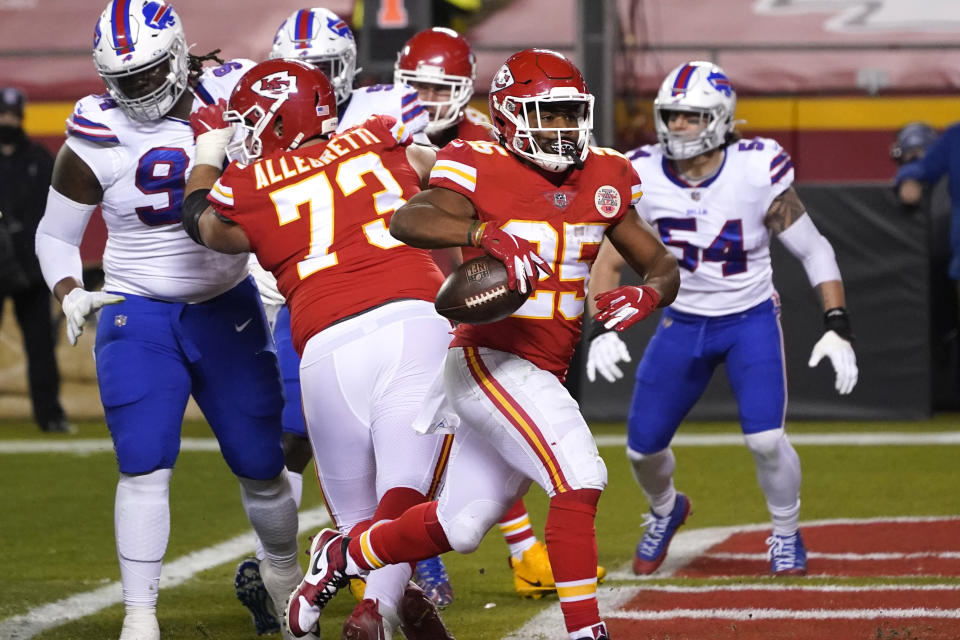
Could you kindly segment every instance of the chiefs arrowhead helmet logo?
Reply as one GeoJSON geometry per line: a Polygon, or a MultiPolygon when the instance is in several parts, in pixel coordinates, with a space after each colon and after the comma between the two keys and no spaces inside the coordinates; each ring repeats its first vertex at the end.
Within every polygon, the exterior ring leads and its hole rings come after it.
{"type": "Polygon", "coordinates": [[[491,84],[491,93],[502,90],[510,86],[515,83],[512,73],[507,64],[503,64],[494,77],[491,84]]]}
{"type": "Polygon", "coordinates": [[[289,93],[296,93],[297,89],[297,78],[286,71],[281,71],[264,77],[254,83],[251,88],[253,92],[265,97],[273,99],[277,99],[289,93]]]}

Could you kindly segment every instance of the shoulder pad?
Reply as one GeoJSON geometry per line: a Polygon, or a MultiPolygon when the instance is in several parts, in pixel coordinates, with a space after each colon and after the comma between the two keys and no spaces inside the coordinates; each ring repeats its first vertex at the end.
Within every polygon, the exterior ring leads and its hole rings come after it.
{"type": "Polygon", "coordinates": [[[66,121],[66,130],[68,135],[101,144],[118,144],[120,140],[116,133],[117,125],[125,117],[112,98],[105,94],[88,96],[77,102],[73,111],[66,121]]]}

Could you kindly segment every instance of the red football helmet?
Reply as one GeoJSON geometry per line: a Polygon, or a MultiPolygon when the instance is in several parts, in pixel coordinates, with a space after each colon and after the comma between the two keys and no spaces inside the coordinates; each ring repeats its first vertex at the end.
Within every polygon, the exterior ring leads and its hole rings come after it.
{"type": "Polygon", "coordinates": [[[332,84],[320,70],[311,64],[295,60],[273,59],[258,64],[244,74],[232,92],[224,120],[238,123],[245,134],[244,138],[227,146],[230,159],[249,164],[264,155],[279,150],[295,149],[305,140],[335,131],[338,123],[336,98],[332,84]]]}
{"type": "Polygon", "coordinates": [[[450,95],[446,100],[420,100],[421,104],[431,111],[432,117],[426,129],[428,134],[445,130],[460,121],[463,109],[469,101],[473,93],[473,85],[476,73],[476,60],[468,42],[457,32],[446,28],[436,27],[419,32],[410,39],[399,52],[394,72],[394,82],[407,84],[416,87],[422,84],[435,85],[438,91],[449,91],[450,95]]]}
{"type": "Polygon", "coordinates": [[[592,130],[594,97],[589,93],[581,74],[575,65],[561,54],[546,49],[527,49],[513,55],[502,65],[492,81],[489,96],[490,116],[500,135],[502,143],[511,151],[549,171],[560,172],[575,164],[580,166],[589,152],[588,143],[592,130]],[[539,112],[552,104],[577,105],[577,126],[568,128],[543,127],[539,112]],[[576,142],[569,140],[564,133],[577,132],[576,142]],[[549,143],[542,142],[546,138],[551,138],[549,143]]]}

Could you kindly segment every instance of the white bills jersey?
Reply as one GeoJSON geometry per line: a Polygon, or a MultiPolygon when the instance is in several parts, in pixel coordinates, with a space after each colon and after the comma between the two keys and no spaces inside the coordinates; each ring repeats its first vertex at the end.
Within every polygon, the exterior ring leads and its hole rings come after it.
{"type": "Polygon", "coordinates": [[[648,145],[629,152],[628,156],[641,179],[643,195],[636,207],[642,218],[656,227],[663,241],[677,258],[680,266],[681,287],[672,307],[682,312],[711,316],[736,313],[753,307],[774,295],[769,247],[770,235],[764,223],[764,218],[773,200],[791,186],[794,177],[793,164],[788,154],[775,140],[763,138],[741,140],[726,147],[721,167],[715,175],[693,186],[677,173],[658,145],[648,145]]]}
{"type": "MultiPolygon", "coordinates": [[[[67,123],[67,145],[93,170],[103,189],[101,207],[108,234],[103,260],[105,276],[104,289],[167,301],[192,302],[205,301],[231,289],[247,275],[247,255],[224,255],[197,244],[188,237],[181,224],[181,208],[186,181],[194,165],[194,140],[190,122],[169,116],[153,122],[138,122],[128,117],[106,94],[88,96],[78,101],[67,123]]],[[[222,98],[226,100],[239,79],[254,63],[248,60],[231,60],[222,66],[205,70],[196,89],[193,110],[222,98]]]]}
{"type": "Polygon", "coordinates": [[[347,104],[340,117],[337,130],[338,133],[365,121],[372,115],[386,115],[394,118],[397,122],[402,123],[406,131],[412,135],[415,143],[431,145],[424,130],[430,121],[429,112],[421,104],[416,90],[404,84],[380,84],[354,89],[347,104]]]}

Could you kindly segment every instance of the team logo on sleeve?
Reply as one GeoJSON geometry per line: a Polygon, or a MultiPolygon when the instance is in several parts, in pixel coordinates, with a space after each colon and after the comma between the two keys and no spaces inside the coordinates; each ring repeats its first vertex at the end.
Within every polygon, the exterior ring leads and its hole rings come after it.
{"type": "Polygon", "coordinates": [[[614,217],[620,209],[621,203],[620,193],[613,187],[608,185],[604,185],[597,189],[595,196],[595,205],[598,211],[603,217],[610,218],[614,217]]]}
{"type": "Polygon", "coordinates": [[[262,96],[275,100],[285,96],[290,93],[296,93],[297,89],[297,81],[295,76],[291,75],[286,71],[282,71],[265,76],[260,79],[251,86],[252,91],[262,96]]]}
{"type": "Polygon", "coordinates": [[[503,64],[494,77],[491,84],[491,93],[502,90],[514,84],[514,80],[512,73],[507,65],[503,64]]]}

